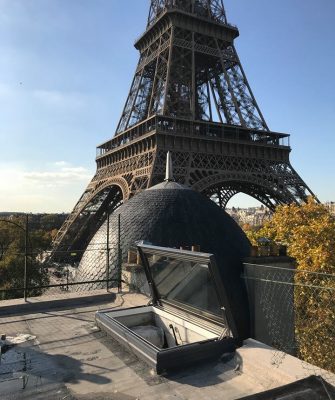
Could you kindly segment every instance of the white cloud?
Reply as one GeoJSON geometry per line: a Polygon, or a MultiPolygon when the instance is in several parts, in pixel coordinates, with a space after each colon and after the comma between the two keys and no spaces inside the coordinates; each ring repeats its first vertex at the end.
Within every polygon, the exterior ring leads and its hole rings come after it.
{"type": "Polygon", "coordinates": [[[23,176],[25,180],[33,181],[36,185],[50,187],[62,186],[69,185],[75,182],[81,182],[86,181],[90,179],[91,175],[87,169],[82,167],[64,167],[59,170],[51,171],[40,171],[26,172],[23,176]]]}
{"type": "Polygon", "coordinates": [[[87,171],[87,169],[83,167],[64,167],[63,169],[62,167],[62,172],[67,173],[71,173],[81,175],[81,174],[85,174],[87,171]]]}
{"type": "Polygon", "coordinates": [[[89,182],[92,177],[92,172],[85,168],[80,166],[72,166],[66,161],[49,164],[39,170],[28,171],[23,165],[7,164],[0,164],[0,180],[2,187],[0,194],[0,211],[52,212],[67,212],[71,210],[89,182]]]}

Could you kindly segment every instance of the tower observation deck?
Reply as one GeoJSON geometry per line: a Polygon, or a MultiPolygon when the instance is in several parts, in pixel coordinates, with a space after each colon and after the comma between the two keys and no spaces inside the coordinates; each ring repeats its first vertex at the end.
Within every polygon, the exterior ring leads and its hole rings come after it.
{"type": "Polygon", "coordinates": [[[172,155],[175,179],[213,199],[220,207],[225,208],[229,200],[237,193],[245,193],[255,198],[272,210],[278,205],[304,202],[312,192],[290,164],[289,156],[291,151],[288,134],[270,130],[254,96],[233,43],[239,35],[238,28],[228,23],[222,0],[151,0],[149,14],[145,31],[134,43],[139,53],[139,59],[125,104],[114,137],[97,146],[97,171],[54,241],[54,250],[67,250],[84,248],[103,221],[106,214],[134,195],[162,181],[164,177],[166,152],[170,151],[172,155]]]}

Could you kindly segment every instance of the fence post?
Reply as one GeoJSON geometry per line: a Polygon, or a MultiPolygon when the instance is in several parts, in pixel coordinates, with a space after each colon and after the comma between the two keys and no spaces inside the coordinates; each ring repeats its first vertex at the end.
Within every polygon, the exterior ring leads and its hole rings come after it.
{"type": "Polygon", "coordinates": [[[67,265],[66,278],[66,291],[69,291],[69,268],[67,265]]]}
{"type": "Polygon", "coordinates": [[[118,267],[118,272],[117,270],[118,276],[118,293],[121,293],[122,291],[122,259],[121,240],[121,216],[119,212],[118,217],[118,267]]]}
{"type": "Polygon", "coordinates": [[[25,244],[24,269],[24,301],[27,302],[27,275],[28,257],[28,214],[26,214],[25,225],[25,244]]]}
{"type": "Polygon", "coordinates": [[[109,290],[109,284],[110,266],[110,246],[109,242],[110,228],[110,217],[109,210],[107,210],[107,231],[106,248],[107,252],[106,253],[106,287],[107,293],[109,290]]]}

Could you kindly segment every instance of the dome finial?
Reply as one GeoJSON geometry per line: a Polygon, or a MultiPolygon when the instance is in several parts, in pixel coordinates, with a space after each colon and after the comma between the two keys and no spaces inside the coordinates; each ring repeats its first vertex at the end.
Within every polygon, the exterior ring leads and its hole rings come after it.
{"type": "Polygon", "coordinates": [[[169,150],[167,153],[166,169],[165,182],[171,182],[175,181],[175,180],[173,176],[173,171],[172,160],[171,153],[169,150]]]}

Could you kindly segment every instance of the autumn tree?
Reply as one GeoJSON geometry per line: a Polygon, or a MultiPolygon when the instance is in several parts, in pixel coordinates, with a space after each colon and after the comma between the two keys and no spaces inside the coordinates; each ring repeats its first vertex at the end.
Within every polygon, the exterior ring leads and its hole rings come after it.
{"type": "Polygon", "coordinates": [[[306,204],[302,205],[291,204],[277,207],[271,220],[265,223],[261,229],[257,230],[249,228],[246,233],[253,244],[257,244],[260,238],[267,238],[274,242],[286,245],[290,256],[296,259],[297,265],[297,271],[295,275],[295,301],[296,335],[300,356],[304,360],[325,369],[335,372],[335,365],[333,343],[335,331],[335,220],[326,207],[316,202],[313,198],[309,198],[306,204]]]}
{"type": "MultiPolygon", "coordinates": [[[[23,296],[24,278],[25,250],[25,227],[21,217],[16,217],[9,219],[4,219],[0,221],[0,299],[17,298],[23,296]]],[[[28,257],[27,268],[27,286],[36,288],[48,284],[49,280],[47,271],[38,259],[38,254],[50,246],[51,240],[51,234],[35,226],[29,233],[27,248],[28,257]]],[[[43,291],[39,289],[33,289],[28,292],[30,296],[40,295],[43,291]]]]}
{"type": "Polygon", "coordinates": [[[298,268],[300,270],[335,273],[335,220],[326,207],[315,202],[314,198],[309,198],[307,203],[303,205],[292,204],[277,207],[276,211],[270,221],[266,222],[262,229],[257,233],[258,237],[262,236],[270,239],[275,242],[287,245],[288,249],[288,254],[297,260],[298,268]]]}

